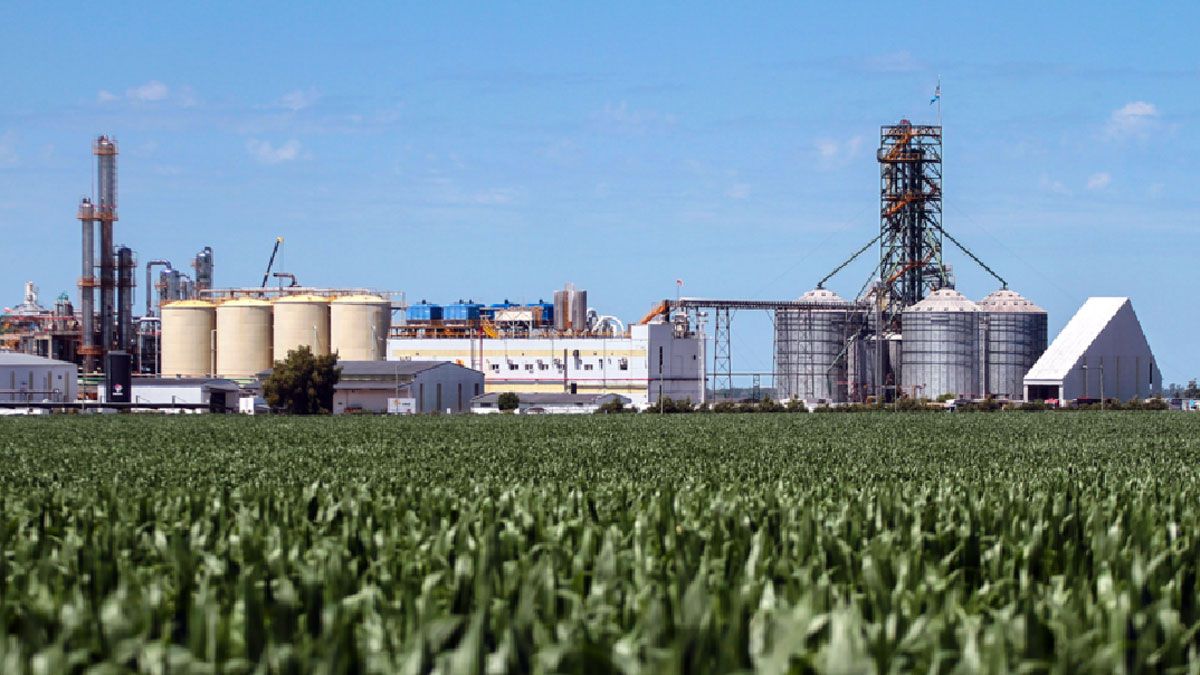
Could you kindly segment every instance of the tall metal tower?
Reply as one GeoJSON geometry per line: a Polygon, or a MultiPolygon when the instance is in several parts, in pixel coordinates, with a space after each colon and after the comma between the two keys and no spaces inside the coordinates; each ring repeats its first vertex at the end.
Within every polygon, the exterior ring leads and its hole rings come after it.
{"type": "Polygon", "coordinates": [[[102,134],[96,140],[93,146],[93,152],[97,159],[97,201],[94,208],[94,220],[100,224],[100,292],[101,348],[104,352],[117,348],[116,319],[117,311],[115,294],[116,286],[116,254],[113,241],[113,224],[117,219],[117,179],[116,166],[117,146],[114,140],[102,134]]]}
{"type": "Polygon", "coordinates": [[[942,128],[938,126],[918,126],[902,119],[898,125],[881,127],[881,143],[877,154],[881,175],[880,259],[878,283],[875,290],[875,300],[886,330],[896,328],[903,309],[920,301],[930,292],[947,285],[947,271],[942,259],[942,128]]]}

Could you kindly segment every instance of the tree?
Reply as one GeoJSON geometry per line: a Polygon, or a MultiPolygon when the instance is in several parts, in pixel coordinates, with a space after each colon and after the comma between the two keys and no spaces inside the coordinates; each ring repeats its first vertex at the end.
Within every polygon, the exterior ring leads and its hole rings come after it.
{"type": "Polygon", "coordinates": [[[499,395],[497,401],[498,408],[501,412],[516,410],[519,406],[520,400],[517,394],[513,392],[504,392],[499,395]]]}
{"type": "Polygon", "coordinates": [[[1182,395],[1183,398],[1200,398],[1200,387],[1197,386],[1197,379],[1191,379],[1188,383],[1187,387],[1183,390],[1182,395]]]}
{"type": "Polygon", "coordinates": [[[307,345],[294,350],[290,350],[283,361],[276,361],[271,374],[263,384],[264,396],[271,408],[294,414],[328,414],[333,408],[334,387],[338,381],[341,371],[337,366],[337,355],[315,356],[307,345]]]}

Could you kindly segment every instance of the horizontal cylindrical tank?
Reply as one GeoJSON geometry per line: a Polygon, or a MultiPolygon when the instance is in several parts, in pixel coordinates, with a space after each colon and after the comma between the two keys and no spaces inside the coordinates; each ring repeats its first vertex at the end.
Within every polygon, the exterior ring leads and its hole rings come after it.
{"type": "Polygon", "coordinates": [[[1002,289],[990,294],[977,304],[984,313],[986,337],[984,342],[986,395],[1002,398],[1022,399],[1024,395],[1023,379],[1046,349],[1048,336],[1047,329],[1048,318],[1046,311],[1014,291],[1002,289]]]}
{"type": "Polygon", "coordinates": [[[272,367],[272,352],[273,316],[272,305],[264,300],[246,298],[227,301],[219,305],[216,310],[217,348],[217,374],[222,377],[235,378],[252,378],[259,373],[272,367]]]}
{"type": "Polygon", "coordinates": [[[443,308],[439,305],[430,304],[423,302],[419,304],[410,306],[406,309],[406,319],[411,322],[427,322],[431,321],[442,320],[443,316],[443,308]]]}
{"type": "Polygon", "coordinates": [[[338,355],[340,361],[363,361],[384,360],[386,356],[386,343],[391,321],[391,304],[389,300],[377,295],[354,295],[338,297],[331,304],[331,323],[330,342],[332,351],[338,355]]]}
{"type": "Polygon", "coordinates": [[[801,300],[841,305],[843,309],[780,309],[775,312],[776,386],[781,400],[794,398],[807,401],[841,402],[847,400],[848,380],[848,339],[857,331],[862,312],[833,292],[826,289],[815,289],[801,296],[801,300]]]}
{"type": "Polygon", "coordinates": [[[161,374],[165,377],[203,377],[214,373],[213,332],[216,327],[216,307],[209,302],[194,300],[185,300],[164,304],[161,309],[161,374]]]}
{"type": "Polygon", "coordinates": [[[903,341],[900,385],[904,394],[911,397],[935,399],[947,395],[956,397],[977,398],[983,395],[981,360],[982,313],[978,306],[953,289],[940,289],[930,294],[927,298],[903,311],[902,318],[903,341]]]}
{"type": "Polygon", "coordinates": [[[330,354],[330,298],[314,295],[295,295],[280,298],[274,301],[273,355],[276,360],[283,360],[289,352],[301,346],[308,346],[314,355],[321,356],[330,354]]]}

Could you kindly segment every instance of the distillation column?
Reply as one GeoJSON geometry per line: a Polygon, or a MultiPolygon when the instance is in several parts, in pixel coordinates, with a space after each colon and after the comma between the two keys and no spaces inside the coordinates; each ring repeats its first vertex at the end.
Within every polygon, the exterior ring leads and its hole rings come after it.
{"type": "Polygon", "coordinates": [[[94,211],[95,219],[100,225],[100,275],[101,305],[100,312],[102,341],[101,349],[104,353],[114,348],[115,344],[114,330],[116,321],[115,282],[115,252],[113,244],[113,224],[117,219],[117,186],[116,163],[117,147],[115,141],[101,134],[97,139],[92,149],[97,158],[97,181],[98,202],[94,211]]]}
{"type": "Polygon", "coordinates": [[[83,368],[85,373],[95,372],[96,360],[99,351],[95,344],[95,291],[96,281],[94,275],[95,264],[94,255],[95,248],[94,235],[94,208],[90,199],[86,197],[81,200],[77,216],[80,221],[82,230],[81,275],[78,283],[80,296],[81,330],[81,345],[78,351],[83,357],[83,368]]]}

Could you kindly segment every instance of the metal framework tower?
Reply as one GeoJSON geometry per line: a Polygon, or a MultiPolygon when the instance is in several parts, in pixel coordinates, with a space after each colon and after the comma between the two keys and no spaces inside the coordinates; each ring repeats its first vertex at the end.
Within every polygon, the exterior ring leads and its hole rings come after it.
{"type": "Polygon", "coordinates": [[[723,390],[727,397],[733,385],[730,326],[730,307],[715,307],[713,321],[714,325],[713,336],[713,397],[720,397],[723,390]]]}
{"type": "Polygon", "coordinates": [[[881,177],[880,258],[878,283],[875,290],[875,302],[882,317],[884,330],[896,329],[901,310],[922,300],[930,292],[947,285],[947,272],[942,259],[942,128],[938,126],[918,126],[902,119],[898,125],[881,127],[881,143],[877,154],[881,177]]]}

